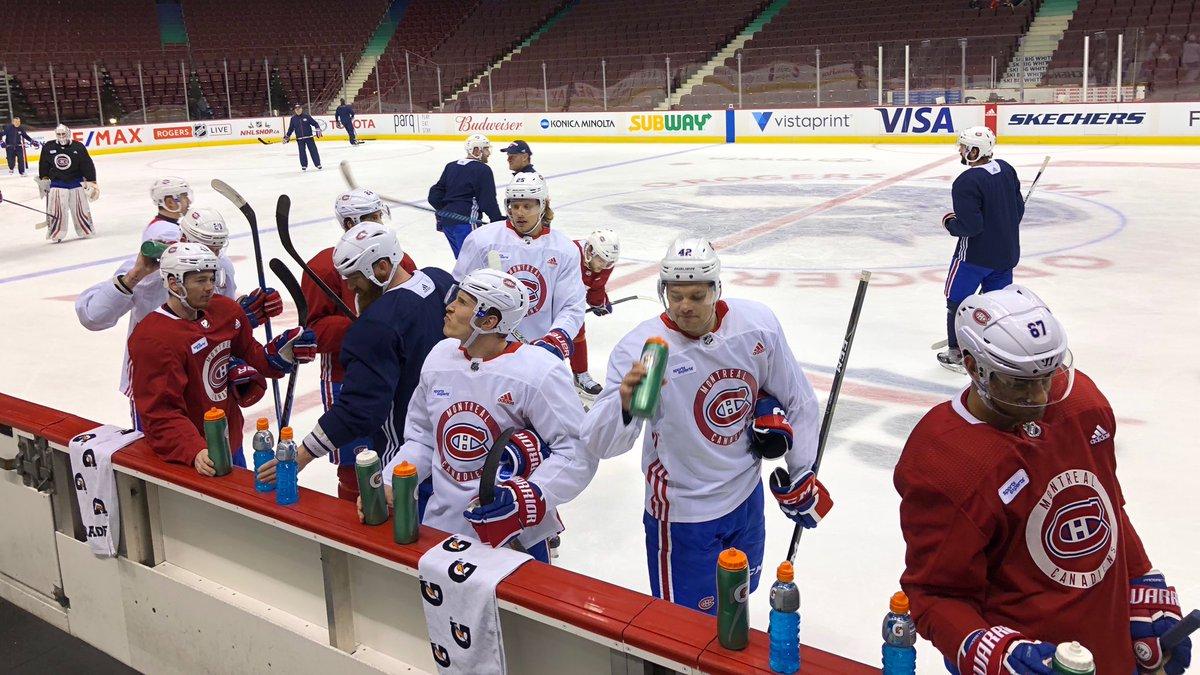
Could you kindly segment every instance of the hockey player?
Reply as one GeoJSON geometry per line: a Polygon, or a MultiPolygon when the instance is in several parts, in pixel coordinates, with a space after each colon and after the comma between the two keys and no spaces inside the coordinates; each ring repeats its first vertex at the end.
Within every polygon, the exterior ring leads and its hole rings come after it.
{"type": "Polygon", "coordinates": [[[298,103],[293,107],[293,114],[290,119],[288,128],[283,139],[283,144],[289,142],[291,136],[295,135],[297,142],[300,162],[302,171],[306,171],[308,167],[308,154],[311,153],[313,162],[318,170],[322,169],[321,162],[314,138],[321,138],[322,134],[319,123],[312,116],[305,112],[302,105],[298,103]]]}
{"type": "MultiPolygon", "coordinates": [[[[586,301],[589,310],[597,316],[604,316],[612,312],[612,306],[605,287],[613,268],[618,261],[620,252],[620,243],[616,232],[608,228],[592,232],[586,240],[574,240],[580,252],[582,280],[586,290],[586,301]]],[[[587,347],[585,334],[586,326],[581,326],[573,341],[573,353],[570,360],[576,386],[582,394],[594,399],[601,391],[601,385],[593,380],[588,371],[587,347]]]]}
{"type": "MultiPolygon", "coordinates": [[[[320,375],[322,403],[325,411],[329,410],[339,398],[344,372],[339,358],[344,337],[352,322],[316,284],[307,274],[301,278],[301,288],[309,309],[307,327],[315,332],[321,359],[320,375]]],[[[390,210],[372,190],[357,188],[342,193],[335,200],[334,213],[343,233],[361,223],[383,223],[390,218],[390,210]]],[[[355,291],[345,281],[334,265],[334,246],[321,251],[308,261],[309,268],[354,311],[359,307],[355,291]]],[[[338,453],[329,453],[329,460],[338,466],[338,496],[353,501],[358,493],[354,450],[360,446],[369,443],[369,438],[354,439],[342,447],[338,453]]],[[[399,266],[408,274],[416,273],[417,268],[407,253],[403,253],[399,266]]]]}
{"type": "Polygon", "coordinates": [[[176,243],[167,248],[161,257],[159,273],[169,294],[167,302],[140,322],[128,339],[132,388],[137,413],[142,420],[144,433],[153,450],[167,461],[190,465],[201,475],[214,476],[214,467],[208,456],[203,426],[205,413],[214,407],[223,410],[227,418],[230,447],[235,465],[244,467],[241,408],[255,404],[266,391],[266,377],[278,378],[314,358],[316,346],[311,331],[295,327],[275,337],[265,348],[254,339],[244,311],[234,301],[214,293],[221,265],[208,247],[197,243],[176,243]]]}
{"type": "Polygon", "coordinates": [[[15,167],[21,176],[25,175],[27,165],[25,151],[25,141],[37,149],[41,144],[30,136],[22,126],[21,117],[13,116],[10,123],[4,127],[0,135],[0,146],[5,147],[9,175],[13,175],[15,167]]]}
{"type": "MultiPolygon", "coordinates": [[[[339,360],[346,373],[335,402],[328,407],[312,431],[303,439],[297,461],[301,469],[314,459],[324,455],[349,455],[350,463],[339,463],[339,497],[357,499],[357,484],[351,495],[346,489],[345,466],[354,477],[354,456],[344,450],[357,439],[366,438],[386,463],[397,451],[405,433],[405,417],[425,359],[433,347],[444,338],[440,323],[445,313],[445,299],[454,281],[446,271],[430,267],[410,273],[399,266],[404,254],[393,230],[374,222],[364,222],[345,232],[333,253],[334,266],[362,301],[362,312],[345,333],[339,360]]],[[[274,462],[269,462],[260,472],[260,480],[274,481],[274,462]]]]}
{"type": "Polygon", "coordinates": [[[472,271],[488,266],[488,253],[494,250],[498,253],[503,270],[517,278],[527,287],[530,297],[529,314],[519,322],[518,333],[564,360],[573,355],[573,340],[583,325],[585,293],[580,274],[580,252],[572,240],[557,230],[552,230],[545,218],[548,195],[545,183],[538,174],[518,174],[507,187],[505,203],[510,218],[505,222],[490,223],[472,232],[465,241],[454,270],[455,279],[462,280],[472,271]]]}
{"type": "Polygon", "coordinates": [[[39,183],[46,199],[47,211],[50,215],[47,230],[47,238],[56,243],[61,242],[66,232],[66,216],[70,214],[78,237],[91,237],[94,231],[89,202],[99,198],[95,166],[86,148],[82,143],[72,140],[70,130],[60,123],[55,130],[55,140],[46,143],[41,152],[39,163],[39,183]]]}
{"type": "Polygon", "coordinates": [[[522,140],[516,140],[500,150],[507,155],[507,163],[510,170],[515,175],[521,173],[538,173],[531,163],[531,159],[532,153],[528,143],[522,140]]]}
{"type": "Polygon", "coordinates": [[[465,276],[445,311],[444,332],[447,338],[433,348],[426,360],[408,410],[404,443],[385,469],[385,476],[402,460],[417,466],[418,478],[433,477],[433,489],[422,523],[452,533],[471,534],[495,548],[515,540],[537,560],[550,561],[546,540],[563,529],[555,509],[578,495],[594,475],[596,463],[584,455],[579,431],[583,425],[583,411],[564,367],[545,351],[508,340],[512,330],[525,315],[530,301],[524,286],[510,274],[484,268],[465,276]],[[489,449],[505,429],[516,428],[503,453],[494,502],[486,506],[478,506],[479,481],[489,449]]]}
{"type": "Polygon", "coordinates": [[[345,98],[340,98],[340,104],[335,111],[335,117],[339,124],[347,131],[349,142],[352,146],[359,144],[356,138],[356,134],[353,123],[353,119],[355,115],[352,105],[348,104],[345,98]]]}
{"type": "Polygon", "coordinates": [[[714,615],[717,609],[714,570],[721,550],[732,546],[743,550],[750,560],[750,591],[757,587],[764,552],[765,524],[761,478],[762,459],[785,458],[786,468],[777,468],[771,478],[772,491],[785,515],[805,527],[815,527],[833,505],[828,493],[810,469],[817,453],[818,415],[815,393],[789,347],[781,325],[771,310],[758,302],[721,298],[720,262],[710,243],[700,238],[677,238],[661,262],[658,287],[666,312],[637,326],[618,343],[610,355],[606,386],[587,416],[585,434],[589,455],[607,458],[627,452],[643,432],[643,420],[630,415],[632,393],[647,373],[639,357],[646,339],[660,336],[670,347],[658,411],[646,421],[641,465],[647,479],[644,523],[651,588],[655,596],[714,615]]]}
{"type": "Polygon", "coordinates": [[[1167,657],[1166,673],[1178,675],[1190,664],[1189,639],[1164,655],[1158,637],[1181,619],[1178,598],[1151,563],[1124,509],[1125,498],[1116,475],[1114,411],[1092,380],[1074,368],[1064,328],[1035,293],[1014,284],[1005,289],[969,296],[958,307],[954,324],[970,384],[954,398],[931,409],[911,432],[895,470],[894,481],[901,498],[900,523],[908,547],[901,585],[909,597],[919,633],[931,641],[963,675],[1004,673],[1048,675],[1056,642],[1078,641],[1093,653],[1099,674],[1154,673],[1167,657]]]}
{"type": "Polygon", "coordinates": [[[943,216],[942,223],[947,231],[958,239],[944,288],[947,307],[947,349],[937,355],[939,364],[962,373],[961,359],[955,329],[955,314],[960,302],[980,288],[985,292],[1004,288],[1012,283],[1013,271],[1020,260],[1019,226],[1025,210],[1017,174],[1007,162],[992,158],[996,142],[995,134],[985,126],[967,128],[958,135],[958,150],[963,164],[970,167],[956,178],[952,187],[953,211],[943,216]]]}
{"type": "MultiPolygon", "coordinates": [[[[487,164],[490,157],[490,141],[483,134],[472,134],[465,141],[467,157],[447,164],[437,182],[429,190],[427,201],[434,209],[453,213],[473,219],[478,219],[485,214],[492,223],[503,220],[496,198],[495,178],[487,164]]],[[[470,223],[438,216],[437,229],[445,235],[450,245],[453,255],[457,258],[467,236],[475,228],[470,223]]]]}

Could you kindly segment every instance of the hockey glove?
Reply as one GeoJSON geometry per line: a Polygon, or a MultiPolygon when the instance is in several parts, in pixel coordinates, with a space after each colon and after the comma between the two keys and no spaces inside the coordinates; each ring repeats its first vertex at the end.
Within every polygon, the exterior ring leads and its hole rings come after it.
{"type": "Polygon", "coordinates": [[[815,528],[832,507],[833,503],[827,490],[811,470],[804,471],[793,484],[790,480],[788,472],[785,468],[776,468],[770,478],[770,488],[784,514],[793,521],[808,529],[815,528]]]}
{"type": "Polygon", "coordinates": [[[84,188],[85,194],[90,203],[98,200],[100,196],[100,191],[97,183],[93,182],[84,182],[84,188]]]}
{"type": "Polygon", "coordinates": [[[980,629],[967,636],[958,654],[957,672],[963,675],[1052,675],[1051,660],[1056,649],[1056,644],[1029,639],[1006,626],[994,626],[986,630],[980,629]]]}
{"type": "Polygon", "coordinates": [[[547,335],[531,343],[549,351],[560,359],[570,358],[573,354],[574,348],[572,339],[562,329],[556,328],[550,331],[547,335]]]}
{"type": "Polygon", "coordinates": [[[471,524],[480,540],[496,549],[504,546],[524,529],[539,524],[547,512],[547,505],[538,486],[519,477],[515,477],[497,484],[494,501],[485,507],[477,505],[465,511],[464,516],[471,524]]]}
{"type": "Polygon", "coordinates": [[[1135,658],[1141,673],[1152,673],[1161,667],[1169,675],[1180,675],[1190,666],[1191,640],[1187,637],[1167,655],[1162,654],[1159,638],[1181,620],[1182,614],[1174,587],[1167,586],[1162,572],[1151,570],[1148,574],[1130,581],[1130,626],[1135,658]],[[1164,656],[1169,656],[1164,666],[1164,656]]]}
{"type": "Polygon", "coordinates": [[[942,223],[943,227],[949,231],[948,225],[950,221],[956,218],[955,212],[949,212],[944,215],[942,219],[942,223]]]}
{"type": "Polygon", "coordinates": [[[773,396],[765,392],[760,392],[755,407],[750,448],[757,456],[768,459],[777,459],[791,449],[793,442],[793,431],[781,402],[773,396]]]}
{"type": "Polygon", "coordinates": [[[283,310],[282,300],[278,292],[272,288],[256,288],[250,293],[239,298],[238,301],[249,320],[252,328],[256,328],[266,322],[268,318],[281,315],[283,310]]]}
{"type": "Polygon", "coordinates": [[[604,316],[610,314],[613,308],[612,303],[606,298],[602,304],[589,306],[589,308],[595,316],[604,316]]]}
{"type": "Polygon", "coordinates": [[[542,462],[547,457],[551,454],[550,449],[534,431],[529,429],[521,429],[512,434],[501,455],[498,476],[503,481],[515,476],[527,479],[542,462]]]}
{"type": "Polygon", "coordinates": [[[259,401],[265,393],[267,388],[266,378],[256,369],[241,359],[231,358],[229,363],[228,378],[229,386],[233,389],[238,405],[243,408],[251,406],[259,401]]]}
{"type": "Polygon", "coordinates": [[[267,359],[273,368],[284,373],[291,373],[294,364],[301,364],[310,362],[316,357],[317,349],[315,334],[310,330],[297,326],[275,337],[266,347],[267,359]]]}

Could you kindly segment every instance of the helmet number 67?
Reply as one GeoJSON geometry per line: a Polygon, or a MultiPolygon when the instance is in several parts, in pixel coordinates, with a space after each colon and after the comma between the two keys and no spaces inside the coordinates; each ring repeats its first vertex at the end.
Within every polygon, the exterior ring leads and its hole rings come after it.
{"type": "Polygon", "coordinates": [[[1033,338],[1039,338],[1047,334],[1043,320],[1038,320],[1027,324],[1027,328],[1033,338]]]}

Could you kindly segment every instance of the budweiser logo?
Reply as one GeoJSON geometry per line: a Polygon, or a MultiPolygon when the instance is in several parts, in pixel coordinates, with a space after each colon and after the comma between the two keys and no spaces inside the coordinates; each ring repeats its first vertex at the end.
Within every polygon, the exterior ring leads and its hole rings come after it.
{"type": "Polygon", "coordinates": [[[493,132],[520,131],[522,127],[522,122],[515,120],[495,121],[486,116],[478,119],[472,115],[461,115],[454,118],[460,132],[493,132]]]}

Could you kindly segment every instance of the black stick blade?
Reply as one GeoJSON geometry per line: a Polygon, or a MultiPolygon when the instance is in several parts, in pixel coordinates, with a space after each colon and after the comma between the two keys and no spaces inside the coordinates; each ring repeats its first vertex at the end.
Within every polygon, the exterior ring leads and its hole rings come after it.
{"type": "Polygon", "coordinates": [[[293,274],[282,261],[277,258],[272,258],[269,263],[270,268],[290,295],[297,309],[299,326],[306,326],[308,315],[308,306],[299,283],[293,274]]]}

